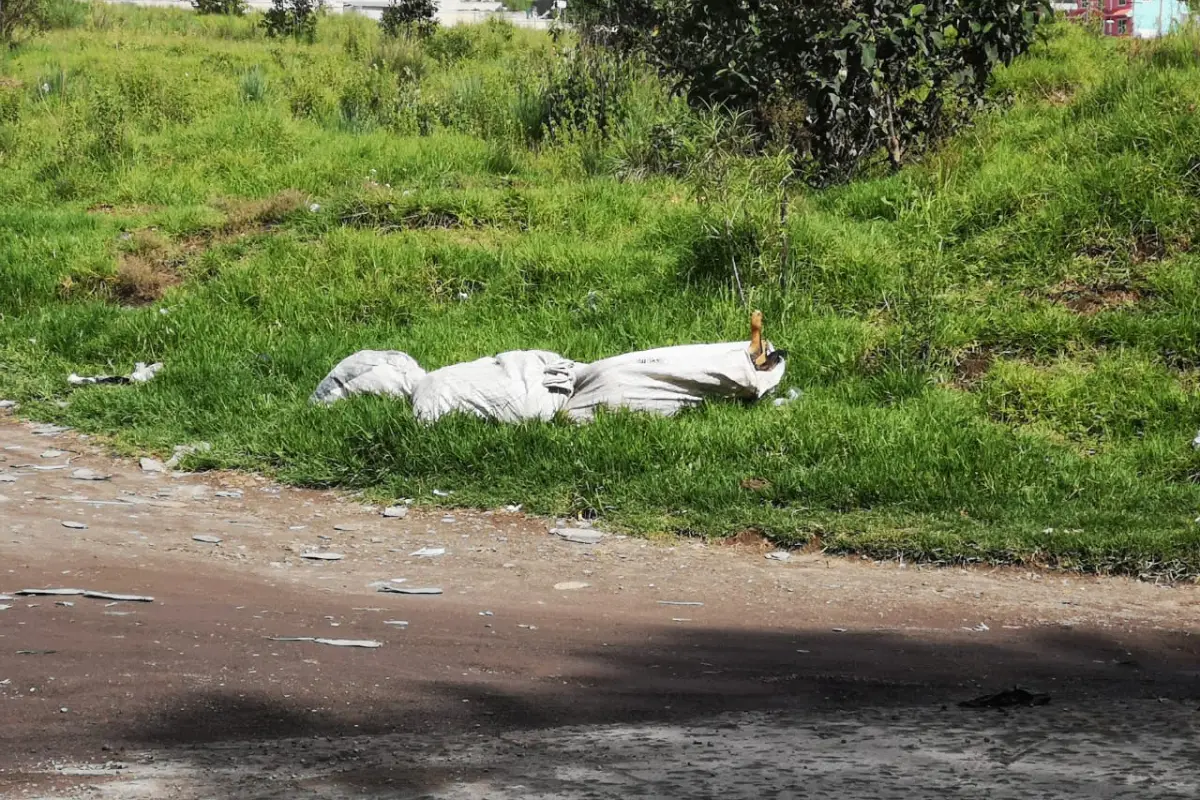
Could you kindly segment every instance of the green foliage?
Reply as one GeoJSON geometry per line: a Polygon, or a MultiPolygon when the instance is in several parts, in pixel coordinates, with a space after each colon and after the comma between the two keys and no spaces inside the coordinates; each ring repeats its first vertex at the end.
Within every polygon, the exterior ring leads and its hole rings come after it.
{"type": "Polygon", "coordinates": [[[940,563],[1003,562],[1176,578],[1200,575],[1200,454],[1189,445],[1200,419],[1200,256],[1197,251],[1200,64],[1185,58],[1192,33],[1132,46],[1053,24],[1024,56],[994,73],[994,91],[1010,98],[916,164],[818,191],[792,181],[788,150],[763,150],[751,112],[691,106],[634,59],[601,105],[589,83],[606,69],[571,60],[575,38],[501,26],[465,26],[447,41],[387,40],[365,19],[331,15],[313,46],[264,41],[257,20],[104,4],[94,8],[87,33],[58,30],[6,57],[0,94],[0,395],[21,401],[23,413],[113,436],[123,446],[167,453],[179,442],[209,440],[214,450],[189,466],[264,469],[291,483],[359,488],[379,497],[425,497],[439,487],[467,506],[522,502],[537,514],[598,514],[611,528],[723,536],[753,527],[777,542],[940,563]],[[359,348],[404,349],[429,369],[509,349],[548,348],[583,361],[652,346],[744,338],[749,306],[765,310],[769,338],[790,351],[784,387],[804,394],[785,406],[716,404],[668,420],[610,413],[591,425],[492,425],[465,418],[419,427],[402,401],[371,397],[314,409],[306,397],[334,363],[359,348]],[[123,369],[149,358],[169,366],[145,386],[68,389],[62,375],[123,369]]]}
{"type": "Polygon", "coordinates": [[[761,139],[787,144],[796,152],[798,166],[818,184],[847,179],[883,152],[897,166],[912,152],[920,151],[964,121],[968,111],[982,105],[992,71],[1029,49],[1036,24],[1048,8],[1041,0],[957,0],[917,5],[901,0],[782,2],[728,2],[724,0],[580,0],[578,12],[588,39],[643,55],[695,103],[715,104],[750,112],[761,139]]]}
{"type": "Polygon", "coordinates": [[[246,13],[248,6],[246,0],[191,0],[192,6],[198,14],[234,16],[241,16],[246,13]]]}
{"type": "Polygon", "coordinates": [[[315,42],[318,13],[321,7],[321,0],[272,0],[272,6],[264,15],[262,24],[267,36],[274,38],[292,38],[310,43],[315,42]]]}
{"type": "Polygon", "coordinates": [[[401,36],[423,38],[430,36],[437,27],[436,13],[437,7],[435,0],[394,0],[383,10],[380,21],[380,28],[385,35],[394,38],[401,36]]]}
{"type": "Polygon", "coordinates": [[[0,46],[11,48],[23,40],[38,33],[47,27],[45,15],[45,0],[5,0],[0,6],[0,46]]]}

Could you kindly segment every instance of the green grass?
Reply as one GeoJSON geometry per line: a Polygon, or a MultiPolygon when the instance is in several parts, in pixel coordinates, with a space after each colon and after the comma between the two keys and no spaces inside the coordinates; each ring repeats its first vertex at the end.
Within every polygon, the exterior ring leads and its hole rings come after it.
{"type": "Polygon", "coordinates": [[[1001,106],[919,164],[820,193],[792,189],[786,292],[780,288],[777,161],[731,156],[729,121],[691,113],[646,76],[634,76],[607,137],[593,126],[553,129],[557,59],[548,36],[498,25],[440,31],[428,44],[383,42],[365,19],[324,18],[315,46],[264,41],[253,16],[237,19],[99,5],[0,62],[0,395],[22,401],[25,414],[111,435],[123,447],[160,452],[199,439],[214,445],[190,466],[265,469],[288,481],[428,499],[433,488],[453,490],[452,502],[483,507],[522,501],[530,512],[596,514],[615,528],[722,536],[755,527],[776,541],[885,558],[1011,563],[1178,578],[1200,575],[1200,457],[1189,446],[1200,420],[1200,256],[1192,245],[1200,218],[1200,39],[1190,34],[1135,48],[1062,26],[996,81],[1001,106]],[[493,425],[461,417],[421,429],[403,403],[370,398],[314,409],[305,399],[334,362],[362,347],[403,349],[431,368],[508,349],[547,348],[583,361],[650,346],[744,338],[748,319],[725,265],[738,256],[748,304],[765,310],[770,338],[792,352],[783,389],[802,388],[803,398],[782,408],[711,406],[668,420],[612,413],[591,424],[493,425]],[[68,372],[123,371],[150,359],[168,366],[150,385],[67,390],[68,372]]]}

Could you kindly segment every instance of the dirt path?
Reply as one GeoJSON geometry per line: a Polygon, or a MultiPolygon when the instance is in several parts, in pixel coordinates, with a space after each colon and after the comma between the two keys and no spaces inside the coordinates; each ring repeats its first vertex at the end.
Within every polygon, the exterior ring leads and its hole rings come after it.
{"type": "Polygon", "coordinates": [[[248,475],[157,475],[111,459],[72,434],[39,435],[10,419],[0,429],[0,595],[45,586],[153,595],[152,604],[77,597],[0,598],[0,684],[0,798],[581,798],[1196,797],[1200,791],[1200,589],[1022,572],[919,569],[796,555],[785,563],[764,559],[765,551],[683,541],[667,545],[611,536],[592,546],[549,536],[547,522],[515,514],[413,510],[404,520],[329,494],[282,488],[248,475]],[[957,702],[1018,684],[1053,696],[1049,706],[1001,711],[961,709],[957,702]],[[373,584],[395,578],[444,591],[435,597],[379,593],[373,584]],[[270,640],[288,636],[378,640],[377,650],[270,640]],[[307,561],[302,554],[318,550],[343,554],[339,561],[307,561]],[[84,481],[70,476],[80,467],[112,478],[84,481]],[[421,547],[446,548],[444,556],[410,556],[421,547]],[[195,535],[221,537],[219,545],[192,540],[195,535]]]}

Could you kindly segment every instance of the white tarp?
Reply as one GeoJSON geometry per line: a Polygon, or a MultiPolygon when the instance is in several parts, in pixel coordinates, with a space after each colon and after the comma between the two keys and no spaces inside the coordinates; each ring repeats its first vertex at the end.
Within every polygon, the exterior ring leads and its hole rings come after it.
{"type": "Polygon", "coordinates": [[[372,394],[410,398],[417,382],[427,375],[415,359],[400,351],[363,350],[343,359],[320,383],[310,398],[310,402],[328,404],[355,394],[372,394]]]}
{"type": "Polygon", "coordinates": [[[761,317],[757,315],[752,323],[752,341],[675,346],[625,354],[588,364],[577,363],[549,351],[511,351],[426,373],[412,357],[397,351],[362,351],[345,359],[321,382],[310,401],[327,404],[354,394],[377,394],[411,398],[415,417],[428,424],[453,411],[507,423],[552,419],[561,411],[575,421],[590,421],[599,408],[624,409],[670,415],[708,400],[758,400],[781,383],[787,366],[782,353],[761,338],[761,317]]]}
{"type": "Polygon", "coordinates": [[[778,386],[786,370],[786,362],[781,359],[769,370],[757,370],[747,342],[675,346],[625,354],[578,367],[574,392],[566,406],[568,415],[574,420],[591,420],[599,407],[620,408],[669,415],[711,399],[735,400],[757,400],[778,386]]]}
{"type": "Polygon", "coordinates": [[[432,422],[449,413],[456,411],[502,422],[518,422],[526,420],[550,420],[564,407],[573,390],[576,364],[555,353],[546,351],[510,351],[492,357],[446,367],[430,373],[417,383],[412,394],[414,414],[419,421],[432,422]]]}

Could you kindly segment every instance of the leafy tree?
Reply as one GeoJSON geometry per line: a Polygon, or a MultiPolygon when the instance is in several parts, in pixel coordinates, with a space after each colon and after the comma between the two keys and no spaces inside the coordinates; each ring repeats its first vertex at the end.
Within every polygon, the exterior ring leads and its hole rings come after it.
{"type": "Polygon", "coordinates": [[[312,43],[316,37],[317,14],[321,6],[320,0],[272,0],[272,7],[264,13],[263,25],[268,36],[278,38],[291,37],[312,43]]]}
{"type": "Polygon", "coordinates": [[[964,122],[984,102],[992,70],[1029,49],[1038,22],[1049,9],[1044,0],[932,0],[920,4],[895,0],[576,0],[576,16],[586,42],[641,54],[695,105],[719,105],[749,114],[761,142],[780,141],[793,147],[797,166],[818,184],[845,179],[882,154],[896,165],[964,122]]]}
{"type": "Polygon", "coordinates": [[[247,7],[246,0],[192,0],[192,7],[200,14],[239,16],[245,14],[247,7]]]}
{"type": "Polygon", "coordinates": [[[380,21],[381,28],[385,35],[395,38],[403,35],[407,38],[417,37],[424,38],[432,34],[437,26],[436,16],[437,6],[435,0],[392,0],[389,6],[383,10],[380,21]]]}
{"type": "Polygon", "coordinates": [[[0,0],[0,46],[13,47],[23,38],[40,32],[46,28],[45,10],[43,0],[0,0]]]}

